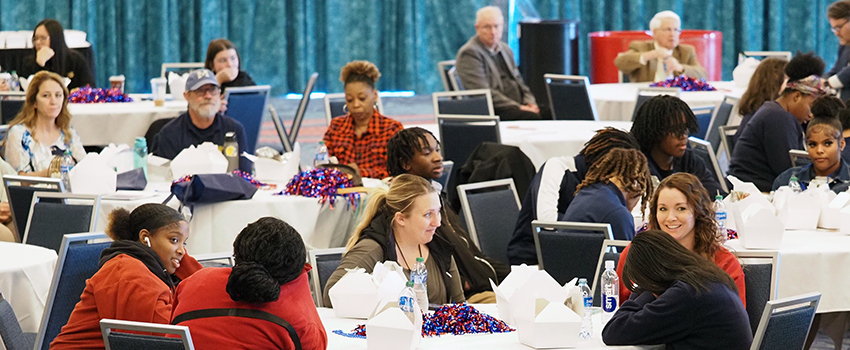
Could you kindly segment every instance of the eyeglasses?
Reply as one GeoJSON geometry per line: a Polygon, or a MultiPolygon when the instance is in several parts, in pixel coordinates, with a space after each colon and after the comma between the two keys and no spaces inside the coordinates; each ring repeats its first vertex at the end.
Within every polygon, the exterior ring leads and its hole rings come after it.
{"type": "Polygon", "coordinates": [[[676,33],[680,33],[681,31],[681,29],[677,28],[659,28],[655,30],[657,30],[661,32],[676,33]]]}
{"type": "Polygon", "coordinates": [[[832,32],[834,33],[838,33],[850,20],[844,20],[846,21],[842,24],[834,27],[831,27],[832,32]]]}
{"type": "Polygon", "coordinates": [[[50,37],[48,36],[33,36],[32,39],[33,42],[46,41],[50,39],[50,37]]]}
{"type": "Polygon", "coordinates": [[[191,91],[199,95],[205,95],[209,92],[212,96],[219,95],[221,90],[220,87],[214,86],[210,86],[206,87],[203,87],[196,90],[191,91]]]}

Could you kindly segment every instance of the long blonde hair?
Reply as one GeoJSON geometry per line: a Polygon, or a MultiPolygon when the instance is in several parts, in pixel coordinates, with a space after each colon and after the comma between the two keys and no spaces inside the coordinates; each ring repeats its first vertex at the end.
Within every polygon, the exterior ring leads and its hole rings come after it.
{"type": "Polygon", "coordinates": [[[429,182],[420,176],[408,174],[402,174],[393,178],[388,191],[382,188],[376,189],[371,193],[362,218],[355,228],[346,246],[346,251],[348,251],[359,241],[362,231],[369,226],[379,210],[384,211],[389,215],[394,216],[397,212],[405,213],[409,210],[412,204],[417,197],[437,192],[429,182]]]}
{"type": "Polygon", "coordinates": [[[10,123],[10,127],[19,124],[25,125],[30,131],[34,139],[36,131],[35,124],[37,119],[36,102],[41,85],[48,80],[54,81],[62,87],[64,96],[61,110],[55,121],[56,124],[64,134],[64,142],[70,144],[72,137],[70,131],[70,127],[71,115],[67,107],[68,102],[69,91],[65,85],[62,77],[58,74],[47,71],[40,71],[34,75],[29,84],[26,93],[26,99],[21,111],[10,123]]]}

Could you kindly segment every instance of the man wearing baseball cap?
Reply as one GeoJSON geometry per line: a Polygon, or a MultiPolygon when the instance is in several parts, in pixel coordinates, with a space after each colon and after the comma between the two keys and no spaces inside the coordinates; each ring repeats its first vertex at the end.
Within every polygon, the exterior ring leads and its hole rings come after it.
{"type": "MultiPolygon", "coordinates": [[[[188,111],[165,125],[156,136],[151,146],[152,154],[168,159],[172,159],[184,149],[190,146],[196,146],[204,142],[211,142],[217,145],[223,146],[226,132],[235,132],[239,148],[239,155],[243,152],[253,153],[254,149],[246,149],[247,142],[243,126],[238,121],[219,113],[221,101],[221,88],[213,73],[205,68],[191,72],[186,82],[184,96],[188,103],[188,111]]],[[[244,157],[240,157],[239,167],[242,171],[251,172],[252,165],[250,160],[244,157]]]]}

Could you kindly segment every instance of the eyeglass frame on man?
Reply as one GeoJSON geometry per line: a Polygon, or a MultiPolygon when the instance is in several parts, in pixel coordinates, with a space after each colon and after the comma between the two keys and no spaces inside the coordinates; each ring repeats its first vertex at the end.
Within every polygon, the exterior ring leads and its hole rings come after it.
{"type": "Polygon", "coordinates": [[[195,90],[189,92],[194,93],[200,95],[205,95],[209,92],[212,96],[216,96],[221,94],[221,88],[217,86],[210,84],[201,87],[195,90]],[[207,87],[210,86],[212,87],[207,87]]]}
{"type": "Polygon", "coordinates": [[[836,34],[842,30],[844,26],[846,26],[849,22],[850,24],[850,18],[845,18],[845,22],[839,26],[831,27],[831,31],[835,34],[836,34]]]}

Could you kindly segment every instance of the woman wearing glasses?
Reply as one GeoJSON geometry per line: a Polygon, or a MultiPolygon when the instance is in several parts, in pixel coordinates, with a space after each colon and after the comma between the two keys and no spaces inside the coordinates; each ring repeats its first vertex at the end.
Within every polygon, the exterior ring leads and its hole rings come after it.
{"type": "Polygon", "coordinates": [[[83,55],[68,48],[65,42],[64,30],[61,24],[53,19],[45,19],[36,26],[32,39],[33,43],[33,54],[25,58],[19,73],[21,77],[27,77],[40,71],[45,70],[56,73],[69,79],[68,90],[89,85],[94,86],[95,82],[91,72],[89,63],[83,55]]]}
{"type": "Polygon", "coordinates": [[[850,1],[843,0],[832,3],[827,10],[827,18],[833,33],[839,40],[839,45],[837,58],[835,63],[825,76],[828,77],[827,85],[841,92],[840,97],[846,100],[850,95],[850,68],[847,67],[850,62],[850,24],[850,1]]]}

